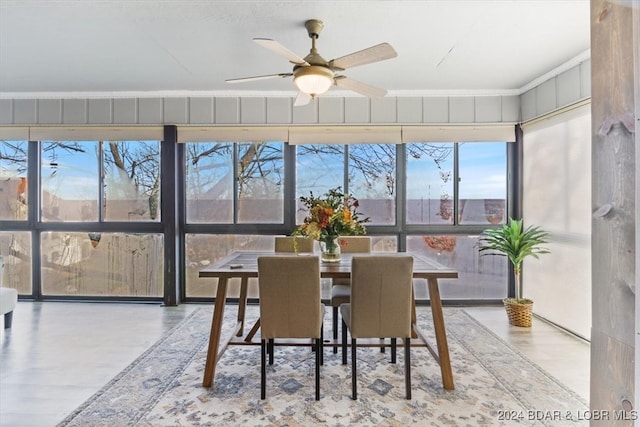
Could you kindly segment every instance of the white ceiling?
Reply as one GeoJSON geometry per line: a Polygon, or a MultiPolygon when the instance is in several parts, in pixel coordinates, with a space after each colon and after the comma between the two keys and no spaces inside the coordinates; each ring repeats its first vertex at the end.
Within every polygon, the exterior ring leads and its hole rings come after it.
{"type": "MultiPolygon", "coordinates": [[[[292,71],[287,61],[253,42],[254,37],[273,38],[303,58],[312,45],[303,24],[309,18],[321,19],[326,23],[317,45],[320,54],[328,60],[383,42],[389,42],[398,52],[397,58],[348,70],[342,74],[372,85],[388,89],[391,94],[481,94],[485,93],[518,94],[549,73],[567,68],[589,57],[590,37],[589,0],[505,0],[491,1],[469,0],[427,1],[316,1],[92,0],[0,0],[0,96],[6,98],[54,96],[69,97],[113,96],[139,94],[166,96],[196,94],[218,95],[247,94],[295,94],[291,79],[273,79],[230,85],[224,79],[292,71]]],[[[346,94],[334,88],[329,93],[346,94]]]]}

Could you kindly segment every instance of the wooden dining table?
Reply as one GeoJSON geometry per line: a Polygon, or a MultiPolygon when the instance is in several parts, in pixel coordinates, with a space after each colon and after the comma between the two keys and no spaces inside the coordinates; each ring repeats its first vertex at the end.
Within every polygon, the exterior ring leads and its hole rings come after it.
{"type": "MultiPolygon", "coordinates": [[[[261,345],[251,339],[259,327],[259,320],[244,338],[244,332],[248,282],[249,278],[258,278],[257,259],[261,256],[274,255],[274,252],[246,252],[235,252],[199,271],[199,278],[217,278],[218,282],[203,380],[203,387],[211,387],[214,383],[216,366],[229,345],[261,345]],[[237,324],[230,335],[220,346],[223,320],[227,297],[228,281],[232,278],[240,278],[240,294],[238,304],[237,324]]],[[[413,273],[414,279],[426,279],[428,286],[429,296],[436,342],[434,347],[417,323],[415,304],[415,298],[413,298],[412,312],[412,338],[419,338],[418,342],[412,341],[412,346],[425,346],[440,366],[444,390],[454,390],[454,385],[447,340],[438,279],[458,278],[457,272],[421,255],[407,252],[389,253],[374,252],[368,255],[384,256],[410,255],[414,258],[413,273]]],[[[351,254],[343,253],[340,262],[332,263],[320,263],[320,278],[350,278],[351,270],[351,260],[353,256],[367,256],[368,254],[351,254]]],[[[277,253],[278,256],[307,256],[315,254],[291,254],[277,253]]],[[[324,346],[337,346],[341,344],[334,340],[324,346]]]]}

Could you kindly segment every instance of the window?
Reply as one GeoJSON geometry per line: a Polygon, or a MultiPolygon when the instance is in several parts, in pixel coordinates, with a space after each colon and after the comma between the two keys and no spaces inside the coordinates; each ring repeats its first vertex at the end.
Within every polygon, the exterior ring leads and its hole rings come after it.
{"type": "Polygon", "coordinates": [[[267,142],[231,143],[204,142],[202,143],[186,143],[186,191],[187,223],[229,224],[238,223],[282,223],[284,216],[283,200],[284,196],[284,159],[282,142],[267,142]]]}
{"type": "Polygon", "coordinates": [[[27,176],[28,162],[27,148],[28,144],[26,141],[0,141],[0,220],[27,220],[28,210],[27,176]]]}
{"type": "Polygon", "coordinates": [[[347,193],[353,194],[359,201],[362,215],[371,219],[369,224],[384,225],[395,225],[396,193],[396,146],[392,144],[355,144],[346,146],[335,144],[318,144],[314,145],[297,145],[296,170],[296,220],[298,224],[302,222],[306,214],[304,207],[299,201],[300,196],[308,196],[310,192],[317,196],[324,194],[330,189],[340,187],[347,193]],[[348,179],[345,185],[345,155],[347,155],[346,162],[348,179]]]}
{"type": "Polygon", "coordinates": [[[296,224],[302,223],[307,213],[304,206],[299,200],[301,196],[308,197],[311,192],[316,196],[320,196],[326,193],[330,189],[338,187],[344,189],[344,160],[345,150],[343,145],[335,145],[320,144],[316,145],[301,145],[297,146],[296,161],[296,224]]]}
{"type": "Polygon", "coordinates": [[[41,147],[41,180],[42,220],[59,222],[78,221],[98,221],[99,185],[99,144],[94,141],[76,142],[72,141],[42,142],[41,147]]]}
{"type": "Polygon", "coordinates": [[[45,232],[41,238],[42,256],[41,263],[43,295],[116,296],[159,297],[163,295],[163,237],[158,234],[82,232],[45,232]]]}
{"type": "Polygon", "coordinates": [[[407,188],[406,215],[407,224],[499,224],[505,221],[507,181],[506,174],[506,143],[502,142],[472,143],[415,143],[407,144],[406,184],[407,188]]]}
{"type": "Polygon", "coordinates": [[[160,213],[160,141],[125,140],[121,141],[44,141],[39,143],[40,157],[41,196],[42,200],[39,267],[41,272],[41,293],[46,296],[123,297],[160,298],[164,293],[164,241],[160,213]],[[149,223],[144,228],[142,222],[149,223]]]}
{"type": "Polygon", "coordinates": [[[4,266],[1,282],[3,287],[16,288],[19,294],[28,294],[32,293],[31,266],[32,262],[31,239],[31,233],[27,231],[0,231],[0,254],[3,258],[4,266]]]}
{"type": "Polygon", "coordinates": [[[160,221],[160,145],[158,141],[110,141],[104,143],[103,149],[104,169],[104,220],[109,221],[160,221]]]}
{"type": "Polygon", "coordinates": [[[453,143],[411,143],[406,145],[406,220],[407,224],[453,224],[453,219],[454,145],[453,143]]]}
{"type": "Polygon", "coordinates": [[[371,225],[394,225],[396,221],[396,144],[358,144],[348,146],[349,153],[348,160],[349,182],[349,193],[353,194],[360,201],[360,210],[364,217],[371,217],[371,225]]]}
{"type": "Polygon", "coordinates": [[[74,221],[92,222],[99,221],[152,221],[159,222],[160,173],[159,168],[159,141],[110,141],[106,142],[90,141],[53,141],[41,143],[42,217],[43,221],[67,222],[74,221]]]}
{"type": "Polygon", "coordinates": [[[505,222],[506,196],[507,185],[506,176],[506,143],[459,143],[458,147],[459,153],[459,174],[460,224],[500,224],[505,222]]]}

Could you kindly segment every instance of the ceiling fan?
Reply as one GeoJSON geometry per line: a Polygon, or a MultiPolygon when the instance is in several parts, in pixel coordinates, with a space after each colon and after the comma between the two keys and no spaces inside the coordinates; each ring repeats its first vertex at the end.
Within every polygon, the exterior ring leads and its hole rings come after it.
{"type": "Polygon", "coordinates": [[[292,72],[231,79],[225,81],[229,83],[238,83],[279,77],[284,78],[293,76],[294,83],[299,91],[294,104],[295,106],[306,105],[315,97],[327,91],[333,85],[341,87],[369,97],[384,97],[388,90],[375,87],[347,77],[339,73],[349,68],[381,61],[396,57],[397,53],[389,43],[383,43],[334,59],[327,61],[319,54],[316,48],[316,41],[324,26],[323,21],[313,19],[304,22],[309,36],[312,40],[312,46],[308,55],[302,58],[291,51],[275,40],[262,38],[253,38],[256,43],[287,59],[290,63],[294,64],[292,72]]]}

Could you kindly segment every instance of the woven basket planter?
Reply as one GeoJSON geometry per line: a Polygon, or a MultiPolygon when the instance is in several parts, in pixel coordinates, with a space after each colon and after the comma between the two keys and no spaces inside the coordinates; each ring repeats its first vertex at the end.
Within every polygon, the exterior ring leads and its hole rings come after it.
{"type": "Polygon", "coordinates": [[[521,327],[532,327],[532,309],[533,301],[527,300],[523,303],[515,303],[513,299],[506,298],[503,301],[508,317],[510,325],[521,327]]]}

